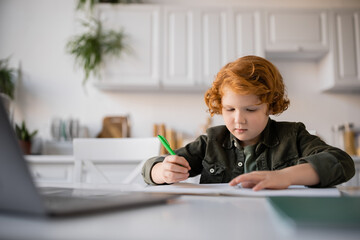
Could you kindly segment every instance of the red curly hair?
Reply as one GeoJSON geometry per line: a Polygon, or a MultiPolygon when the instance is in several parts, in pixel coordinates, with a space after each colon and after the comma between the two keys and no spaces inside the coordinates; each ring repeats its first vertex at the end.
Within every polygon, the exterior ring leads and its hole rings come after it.
{"type": "Polygon", "coordinates": [[[208,106],[211,116],[222,113],[222,105],[221,100],[224,92],[223,91],[224,87],[228,87],[236,93],[244,95],[253,94],[257,95],[262,103],[266,103],[268,106],[269,113],[276,115],[281,113],[287,109],[291,101],[288,99],[286,94],[282,76],[278,70],[272,63],[265,59],[257,56],[245,56],[225,65],[218,73],[210,89],[208,89],[204,96],[206,105],[208,106]]]}

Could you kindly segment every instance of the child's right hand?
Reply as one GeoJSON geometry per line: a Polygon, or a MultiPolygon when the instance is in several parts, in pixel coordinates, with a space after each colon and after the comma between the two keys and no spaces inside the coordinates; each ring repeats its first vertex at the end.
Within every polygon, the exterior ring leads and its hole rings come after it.
{"type": "Polygon", "coordinates": [[[153,167],[151,173],[152,179],[156,184],[168,183],[168,184],[177,182],[185,180],[189,177],[189,171],[191,168],[188,162],[184,157],[173,155],[170,155],[166,156],[163,162],[158,163],[153,167]]]}

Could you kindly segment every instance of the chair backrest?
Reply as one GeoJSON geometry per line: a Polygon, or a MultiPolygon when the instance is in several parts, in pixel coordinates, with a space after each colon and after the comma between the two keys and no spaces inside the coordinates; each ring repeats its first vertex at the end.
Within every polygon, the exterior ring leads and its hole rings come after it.
{"type": "Polygon", "coordinates": [[[135,162],[150,158],[150,157],[159,155],[160,147],[160,143],[158,139],[154,137],[149,138],[77,138],[73,140],[74,156],[77,159],[84,159],[97,162],[108,161],[131,162],[135,162]]]}
{"type": "Polygon", "coordinates": [[[75,182],[81,182],[82,176],[81,177],[83,165],[86,165],[90,170],[101,178],[105,179],[105,182],[110,182],[102,172],[96,167],[96,163],[107,163],[124,164],[128,163],[137,164],[136,168],[131,172],[129,172],[129,176],[124,180],[124,183],[129,183],[140,174],[143,163],[149,158],[160,154],[160,143],[158,139],[154,137],[149,138],[78,138],[73,140],[73,147],[75,162],[74,174],[75,182]]]}

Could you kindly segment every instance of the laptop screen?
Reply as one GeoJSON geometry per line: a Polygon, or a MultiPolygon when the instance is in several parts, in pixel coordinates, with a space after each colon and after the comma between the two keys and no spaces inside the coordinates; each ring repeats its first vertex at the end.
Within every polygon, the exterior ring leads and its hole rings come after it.
{"type": "MultiPolygon", "coordinates": [[[[125,191],[119,190],[117,193],[113,191],[108,193],[100,189],[94,189],[90,192],[80,188],[80,192],[73,189],[65,189],[57,188],[54,194],[45,195],[40,194],[34,183],[15,134],[3,105],[0,100],[0,199],[0,212],[35,214],[38,215],[65,215],[91,212],[116,208],[121,209],[132,207],[144,206],[152,204],[164,203],[168,200],[176,197],[175,195],[125,191]]],[[[55,188],[46,190],[53,192],[55,188]]]]}
{"type": "Polygon", "coordinates": [[[45,214],[44,208],[42,205],[41,199],[32,180],[32,178],[23,156],[22,150],[20,148],[14,131],[2,102],[0,100],[0,169],[0,210],[9,211],[17,211],[38,214],[45,214]]]}

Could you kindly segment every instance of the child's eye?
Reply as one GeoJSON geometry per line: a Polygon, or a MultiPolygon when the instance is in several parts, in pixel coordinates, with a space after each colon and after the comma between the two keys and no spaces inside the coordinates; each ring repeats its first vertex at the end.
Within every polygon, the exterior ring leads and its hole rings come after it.
{"type": "Polygon", "coordinates": [[[230,111],[234,111],[234,108],[225,108],[225,111],[232,112],[230,111]]]}
{"type": "Polygon", "coordinates": [[[245,110],[249,111],[247,112],[254,112],[258,109],[249,109],[251,108],[245,110]]]}

